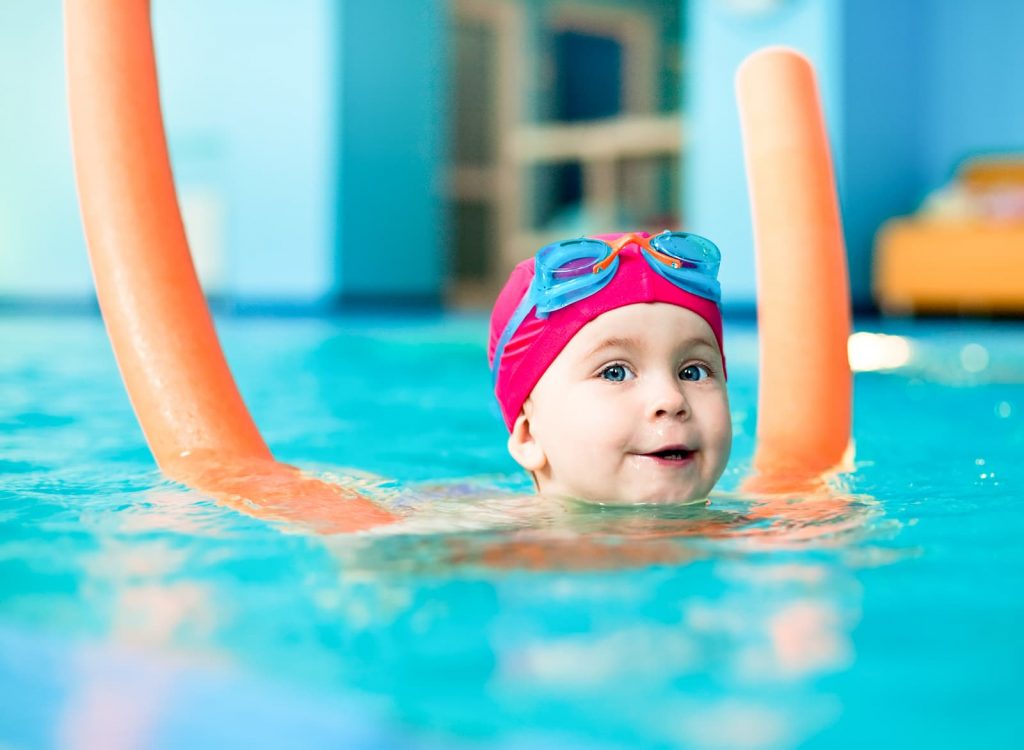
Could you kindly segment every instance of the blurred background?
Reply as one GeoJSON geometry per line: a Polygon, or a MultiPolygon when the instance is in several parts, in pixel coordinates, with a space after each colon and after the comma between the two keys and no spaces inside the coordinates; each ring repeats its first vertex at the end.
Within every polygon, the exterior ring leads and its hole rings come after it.
{"type": "MultiPolygon", "coordinates": [[[[324,311],[346,306],[487,307],[509,268],[549,240],[616,229],[681,227],[709,235],[723,248],[722,280],[727,308],[751,308],[755,293],[753,251],[732,76],[743,57],[764,44],[786,44],[803,51],[817,67],[844,216],[854,303],[859,310],[1024,312],[1024,170],[1014,156],[1024,151],[1024,90],[1016,83],[1024,66],[1024,5],[1014,0],[552,0],[154,0],[153,19],[166,124],[181,204],[197,266],[208,292],[231,309],[324,311]]],[[[10,308],[89,308],[94,302],[74,186],[65,97],[61,4],[56,0],[4,0],[0,5],[0,304],[10,308]]]]}

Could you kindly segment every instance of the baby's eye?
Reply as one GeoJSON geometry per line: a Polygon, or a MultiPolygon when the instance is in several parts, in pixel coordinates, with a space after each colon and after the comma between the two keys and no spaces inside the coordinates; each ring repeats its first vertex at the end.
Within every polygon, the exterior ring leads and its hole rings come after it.
{"type": "Polygon", "coordinates": [[[710,372],[707,366],[700,364],[691,364],[684,367],[679,374],[680,379],[686,381],[699,381],[704,379],[710,377],[710,372]]]}
{"type": "Polygon", "coordinates": [[[613,382],[622,382],[631,378],[633,374],[625,365],[619,364],[613,364],[606,367],[600,371],[599,376],[603,379],[613,382]]]}

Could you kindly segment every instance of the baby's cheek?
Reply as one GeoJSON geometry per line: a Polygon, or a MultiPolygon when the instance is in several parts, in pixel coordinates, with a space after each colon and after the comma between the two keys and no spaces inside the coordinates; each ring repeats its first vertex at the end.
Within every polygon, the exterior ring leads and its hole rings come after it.
{"type": "Polygon", "coordinates": [[[723,395],[718,395],[706,404],[707,408],[704,422],[706,434],[707,444],[714,447],[718,450],[726,452],[726,457],[731,448],[732,436],[732,419],[727,398],[723,395]]]}
{"type": "Polygon", "coordinates": [[[723,413],[721,421],[721,427],[718,442],[718,450],[719,454],[718,467],[719,478],[724,471],[730,455],[732,446],[732,426],[731,415],[727,408],[723,413]]]}
{"type": "Polygon", "coordinates": [[[732,416],[726,404],[719,413],[717,430],[721,436],[723,442],[727,445],[731,443],[732,435],[732,416]]]}

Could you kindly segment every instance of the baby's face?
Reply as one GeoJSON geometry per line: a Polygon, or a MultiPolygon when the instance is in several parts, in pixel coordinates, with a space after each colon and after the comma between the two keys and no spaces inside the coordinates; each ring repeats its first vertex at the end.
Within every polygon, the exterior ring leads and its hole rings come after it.
{"type": "Polygon", "coordinates": [[[673,304],[654,303],[629,305],[598,316],[573,337],[539,381],[524,407],[529,446],[524,466],[533,471],[541,492],[607,503],[644,503],[683,502],[705,498],[724,471],[730,452],[732,432],[722,357],[710,326],[699,315],[673,304]]]}

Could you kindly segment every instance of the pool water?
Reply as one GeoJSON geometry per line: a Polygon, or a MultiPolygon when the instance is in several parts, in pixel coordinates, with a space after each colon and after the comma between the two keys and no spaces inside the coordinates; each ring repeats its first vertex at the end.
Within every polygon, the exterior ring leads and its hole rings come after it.
{"type": "Polygon", "coordinates": [[[398,530],[327,538],[243,515],[159,477],[132,414],[98,317],[0,317],[0,747],[499,747],[503,748],[1009,746],[1021,741],[1024,661],[1024,465],[1024,328],[1019,324],[865,322],[863,329],[895,336],[909,356],[896,368],[855,376],[855,470],[837,480],[835,502],[766,506],[738,492],[752,455],[756,407],[756,333],[749,321],[725,322],[736,438],[731,465],[711,506],[636,512],[580,508],[538,510],[522,497],[530,485],[507,456],[484,362],[485,320],[473,317],[293,319],[225,318],[218,326],[242,392],[278,458],[357,485],[407,517],[398,530]]]}

